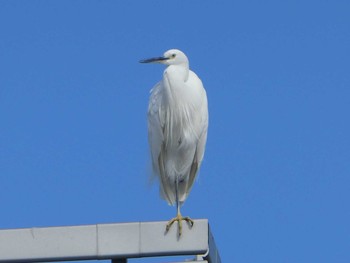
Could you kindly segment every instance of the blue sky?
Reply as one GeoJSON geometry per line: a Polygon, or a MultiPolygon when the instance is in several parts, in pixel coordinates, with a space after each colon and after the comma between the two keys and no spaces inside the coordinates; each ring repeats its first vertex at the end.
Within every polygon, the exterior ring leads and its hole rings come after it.
{"type": "MultiPolygon", "coordinates": [[[[176,211],[159,198],[157,184],[149,184],[150,170],[147,137],[146,112],[150,88],[160,79],[164,68],[159,65],[144,65],[137,63],[140,59],[161,55],[169,48],[179,48],[188,55],[191,67],[202,79],[208,95],[210,120],[207,147],[200,175],[183,209],[183,214],[196,218],[208,218],[223,262],[350,262],[350,123],[350,30],[349,1],[250,1],[55,1],[0,1],[0,201],[1,207],[0,228],[13,228],[104,223],[169,220],[176,211]]],[[[134,262],[155,262],[146,259],[134,262]]]]}

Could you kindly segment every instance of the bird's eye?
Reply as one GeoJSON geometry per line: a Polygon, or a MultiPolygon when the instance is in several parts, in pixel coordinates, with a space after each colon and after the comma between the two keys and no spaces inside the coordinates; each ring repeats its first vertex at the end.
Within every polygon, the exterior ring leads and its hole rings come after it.
{"type": "Polygon", "coordinates": [[[171,57],[171,58],[175,58],[176,56],[176,54],[172,54],[171,57]]]}

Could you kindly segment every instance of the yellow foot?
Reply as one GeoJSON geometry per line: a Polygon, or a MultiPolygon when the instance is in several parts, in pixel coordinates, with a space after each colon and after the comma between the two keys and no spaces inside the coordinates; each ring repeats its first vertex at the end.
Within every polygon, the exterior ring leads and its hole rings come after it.
{"type": "Polygon", "coordinates": [[[191,228],[194,224],[193,220],[192,220],[188,217],[184,217],[179,213],[177,216],[169,221],[166,226],[166,232],[168,232],[171,227],[176,220],[178,223],[178,233],[180,237],[182,233],[182,221],[186,221],[190,226],[191,228]]]}

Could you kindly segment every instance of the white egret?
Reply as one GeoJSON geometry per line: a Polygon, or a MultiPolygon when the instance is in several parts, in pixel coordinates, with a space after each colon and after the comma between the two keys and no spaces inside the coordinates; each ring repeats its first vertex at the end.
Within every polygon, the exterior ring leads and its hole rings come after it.
{"type": "Polygon", "coordinates": [[[169,221],[165,228],[167,232],[174,222],[178,221],[178,235],[181,236],[182,230],[182,220],[186,221],[192,228],[194,222],[188,217],[183,217],[180,212],[180,208],[188,196],[200,167],[204,154],[207,136],[208,120],[208,112],[206,92],[201,81],[195,73],[189,69],[189,62],[186,56],[182,51],[176,49],[172,49],[165,52],[163,56],[149,59],[141,60],[140,63],[160,63],[167,66],[163,74],[163,79],[156,84],[151,91],[148,108],[148,138],[151,152],[153,172],[160,180],[160,192],[162,197],[171,205],[177,205],[177,216],[169,221]]]}

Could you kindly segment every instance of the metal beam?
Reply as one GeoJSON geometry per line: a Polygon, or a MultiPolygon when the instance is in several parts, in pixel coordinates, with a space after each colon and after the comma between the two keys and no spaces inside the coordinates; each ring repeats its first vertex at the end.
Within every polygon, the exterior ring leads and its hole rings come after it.
{"type": "Polygon", "coordinates": [[[195,220],[194,226],[191,228],[184,223],[182,236],[178,238],[177,231],[177,227],[173,226],[167,234],[165,231],[165,226],[167,222],[146,222],[103,224],[76,226],[54,227],[27,228],[23,229],[10,229],[0,230],[0,263],[5,262],[45,262],[79,260],[91,260],[110,259],[114,262],[126,262],[128,258],[165,256],[186,255],[197,255],[208,254],[205,259],[212,263],[220,263],[220,258],[216,257],[217,251],[209,230],[208,220],[204,219],[195,220]],[[216,256],[210,257],[212,250],[216,256]]]}

